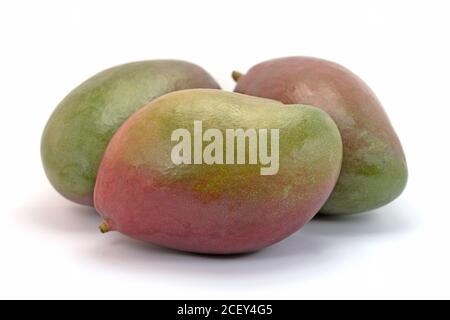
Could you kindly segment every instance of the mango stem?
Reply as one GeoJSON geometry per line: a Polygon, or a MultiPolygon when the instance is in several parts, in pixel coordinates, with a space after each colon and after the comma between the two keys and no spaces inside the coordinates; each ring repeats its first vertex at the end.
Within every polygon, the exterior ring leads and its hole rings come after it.
{"type": "Polygon", "coordinates": [[[237,82],[242,75],[243,77],[243,74],[241,72],[237,71],[232,71],[232,77],[235,82],[237,82]]]}
{"type": "Polygon", "coordinates": [[[110,231],[110,229],[107,223],[105,222],[104,222],[100,224],[99,229],[101,233],[105,233],[110,231]]]}

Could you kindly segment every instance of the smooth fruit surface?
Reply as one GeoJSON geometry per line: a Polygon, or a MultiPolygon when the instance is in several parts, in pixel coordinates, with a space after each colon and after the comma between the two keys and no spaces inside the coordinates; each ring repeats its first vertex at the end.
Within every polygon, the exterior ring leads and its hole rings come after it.
{"type": "Polygon", "coordinates": [[[175,60],[151,60],[125,64],[117,66],[99,73],[86,81],[76,88],[65,97],[50,117],[43,133],[41,145],[41,155],[45,171],[49,180],[56,190],[68,199],[82,204],[93,205],[93,190],[99,164],[107,144],[118,127],[134,112],[155,98],[172,91],[191,88],[218,88],[219,86],[211,76],[201,68],[191,63],[175,60]]]}
{"type": "Polygon", "coordinates": [[[341,133],[344,149],[342,168],[336,187],[321,212],[331,214],[345,214],[362,212],[385,205],[400,195],[406,185],[407,171],[405,156],[398,138],[386,114],[374,93],[359,77],[340,65],[324,60],[306,57],[290,57],[271,60],[255,65],[244,76],[236,72],[232,75],[237,81],[235,92],[277,100],[287,104],[298,103],[314,105],[326,111],[334,119],[341,133]]]}
{"type": "MultiPolygon", "coordinates": [[[[194,252],[223,254],[253,251],[282,240],[310,220],[325,202],[334,186],[340,171],[342,152],[342,143],[339,132],[333,120],[320,109],[302,105],[283,106],[276,101],[216,90],[185,90],[171,93],[157,99],[131,116],[116,133],[108,146],[100,167],[95,189],[95,207],[104,219],[101,231],[116,230],[134,238],[176,249],[194,252]],[[261,175],[261,165],[252,164],[248,161],[244,164],[174,164],[171,154],[176,143],[170,140],[175,129],[186,128],[192,135],[194,121],[202,121],[204,130],[212,128],[224,133],[229,129],[279,130],[279,168],[276,174],[261,175]]],[[[250,140],[247,140],[246,160],[249,160],[250,140]]],[[[224,143],[223,150],[224,154],[230,151],[224,143]]],[[[208,149],[208,143],[204,143],[202,151],[208,149]]]]}

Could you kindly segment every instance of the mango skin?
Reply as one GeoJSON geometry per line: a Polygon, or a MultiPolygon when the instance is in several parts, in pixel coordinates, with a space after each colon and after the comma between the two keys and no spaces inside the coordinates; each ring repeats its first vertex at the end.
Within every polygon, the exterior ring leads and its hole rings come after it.
{"type": "Polygon", "coordinates": [[[266,61],[251,68],[247,74],[240,77],[234,91],[255,96],[273,99],[289,104],[296,103],[310,104],[325,110],[334,119],[341,133],[344,147],[342,170],[335,189],[320,212],[327,214],[349,214],[362,212],[383,206],[398,197],[406,186],[407,178],[407,167],[404,153],[399,140],[381,104],[370,88],[358,77],[347,69],[335,63],[320,59],[308,57],[290,57],[266,61]]]}
{"type": "Polygon", "coordinates": [[[57,107],[49,119],[44,131],[41,144],[41,155],[44,168],[48,178],[56,190],[65,197],[80,204],[93,205],[93,191],[98,167],[107,144],[114,133],[123,122],[134,112],[155,98],[172,91],[191,88],[219,88],[218,84],[208,73],[198,66],[184,61],[172,60],[149,60],[120,65],[101,72],[84,82],[67,95],[57,107]]]}
{"type": "Polygon", "coordinates": [[[199,89],[174,92],[157,99],[131,116],[115,134],[108,146],[100,166],[95,189],[95,207],[106,223],[106,229],[115,230],[134,238],[175,249],[199,253],[224,254],[248,252],[260,249],[281,240],[300,228],[315,215],[331,193],[339,174],[342,157],[342,143],[338,129],[332,119],[320,109],[308,106],[282,106],[280,102],[216,90],[199,89]],[[175,142],[171,142],[171,134],[175,129],[186,128],[192,133],[194,120],[203,120],[203,128],[216,128],[220,130],[258,128],[279,129],[279,172],[275,175],[260,175],[260,166],[247,164],[235,165],[202,164],[190,165],[174,165],[170,158],[171,150],[175,142]]]}

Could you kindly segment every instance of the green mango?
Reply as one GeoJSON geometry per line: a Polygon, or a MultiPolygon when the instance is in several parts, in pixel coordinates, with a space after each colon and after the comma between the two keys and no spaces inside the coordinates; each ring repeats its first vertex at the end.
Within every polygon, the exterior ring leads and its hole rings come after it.
{"type": "Polygon", "coordinates": [[[48,178],[55,189],[65,197],[80,204],[93,205],[93,193],[98,167],[108,142],[121,124],[134,112],[157,97],[173,91],[192,88],[220,88],[215,80],[204,70],[198,66],[184,61],[172,60],[149,60],[120,65],[106,70],[95,75],[80,85],[67,95],[60,103],[49,119],[43,133],[41,145],[41,155],[44,168],[48,178]]]}
{"type": "Polygon", "coordinates": [[[336,187],[321,212],[327,214],[349,214],[363,212],[383,206],[398,197],[405,187],[407,180],[407,167],[404,153],[399,140],[381,104],[371,89],[358,77],[347,69],[335,63],[320,59],[308,57],[290,57],[266,61],[251,68],[247,74],[243,75],[234,71],[232,77],[237,81],[235,92],[266,98],[274,99],[288,104],[295,103],[311,104],[324,110],[334,119],[341,133],[344,149],[342,169],[336,187]]]}
{"type": "Polygon", "coordinates": [[[312,218],[322,206],[333,189],[340,172],[342,156],[342,141],[336,125],[326,112],[314,107],[302,105],[284,105],[276,101],[216,90],[199,89],[174,92],[160,97],[131,116],[116,133],[108,146],[100,167],[95,188],[95,207],[105,221],[100,228],[102,232],[115,230],[132,237],[171,248],[193,252],[223,254],[254,251],[279,241],[296,231],[312,218]]]}

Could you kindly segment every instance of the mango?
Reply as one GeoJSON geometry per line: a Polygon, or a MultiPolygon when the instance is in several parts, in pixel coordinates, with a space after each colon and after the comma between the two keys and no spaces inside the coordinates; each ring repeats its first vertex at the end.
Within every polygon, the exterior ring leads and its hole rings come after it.
{"type": "Polygon", "coordinates": [[[380,207],[390,202],[399,196],[405,187],[407,180],[407,167],[404,153],[399,140],[381,104],[371,89],[357,76],[347,69],[335,63],[321,59],[306,57],[289,57],[266,61],[252,67],[247,74],[243,75],[238,72],[233,72],[233,77],[237,82],[234,92],[278,100],[287,104],[297,103],[310,104],[320,108],[329,113],[336,123],[342,136],[344,149],[341,174],[334,191],[320,212],[327,214],[349,214],[362,212],[380,207]]]}
{"type": "Polygon", "coordinates": [[[342,142],[336,124],[325,112],[315,107],[303,105],[283,105],[276,101],[211,89],[194,89],[170,93],[155,100],[131,116],[114,135],[106,150],[98,172],[94,197],[95,207],[105,221],[99,228],[103,232],[114,230],[134,238],[170,248],[192,252],[214,254],[228,254],[254,251],[280,241],[300,228],[316,214],[331,193],[339,174],[342,158],[342,142]]]}
{"type": "Polygon", "coordinates": [[[41,155],[44,168],[48,178],[56,190],[65,197],[80,204],[93,205],[93,193],[98,167],[107,144],[118,127],[134,112],[152,100],[166,93],[182,89],[197,88],[219,88],[218,84],[208,73],[198,66],[187,62],[174,60],[151,60],[125,64],[114,67],[99,73],[84,82],[67,95],[59,104],[48,121],[43,133],[41,145],[41,155]]]}

